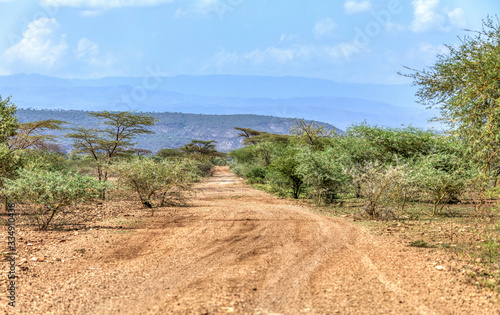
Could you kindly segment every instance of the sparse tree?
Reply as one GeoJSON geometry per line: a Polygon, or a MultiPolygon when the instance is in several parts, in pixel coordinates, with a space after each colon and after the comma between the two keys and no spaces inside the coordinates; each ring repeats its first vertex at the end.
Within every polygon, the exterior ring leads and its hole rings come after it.
{"type": "Polygon", "coordinates": [[[107,167],[113,158],[133,153],[132,147],[135,143],[132,142],[133,138],[139,135],[152,133],[147,127],[154,125],[157,119],[148,115],[131,113],[132,112],[115,112],[104,111],[100,112],[93,112],[88,115],[104,120],[103,124],[109,127],[101,129],[79,127],[73,129],[74,133],[68,133],[66,137],[73,139],[73,145],[77,153],[83,153],[91,156],[96,164],[97,172],[99,180],[106,181],[108,176],[107,167]]]}

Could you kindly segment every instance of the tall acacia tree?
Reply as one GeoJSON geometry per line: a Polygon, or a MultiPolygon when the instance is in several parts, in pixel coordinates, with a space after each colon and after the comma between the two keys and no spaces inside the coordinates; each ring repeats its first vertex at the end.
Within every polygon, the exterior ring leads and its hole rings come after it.
{"type": "Polygon", "coordinates": [[[215,157],[220,155],[216,149],[216,145],[217,141],[213,140],[207,141],[194,139],[189,144],[185,144],[183,147],[179,148],[180,151],[196,159],[201,160],[213,160],[215,157]]]}
{"type": "Polygon", "coordinates": [[[73,140],[73,145],[77,153],[81,153],[89,155],[95,160],[99,180],[103,181],[107,180],[108,174],[106,166],[111,163],[112,158],[136,152],[132,147],[135,143],[132,142],[133,138],[139,135],[153,133],[147,127],[154,125],[157,119],[148,115],[129,112],[117,112],[104,111],[89,113],[89,116],[101,119],[106,127],[101,129],[80,127],[72,129],[74,132],[65,135],[73,140]]]}
{"type": "MultiPolygon", "coordinates": [[[[419,88],[417,95],[419,103],[432,107],[438,107],[442,113],[436,120],[446,123],[450,128],[450,132],[460,138],[463,142],[467,151],[483,168],[481,184],[481,192],[485,186],[488,172],[498,168],[500,153],[500,21],[489,17],[483,21],[482,29],[478,31],[469,31],[470,35],[463,37],[459,46],[447,45],[448,53],[438,55],[436,63],[427,69],[419,70],[408,68],[412,73],[403,75],[413,79],[413,84],[419,88]]],[[[493,175],[498,176],[498,171],[493,175]]]]}

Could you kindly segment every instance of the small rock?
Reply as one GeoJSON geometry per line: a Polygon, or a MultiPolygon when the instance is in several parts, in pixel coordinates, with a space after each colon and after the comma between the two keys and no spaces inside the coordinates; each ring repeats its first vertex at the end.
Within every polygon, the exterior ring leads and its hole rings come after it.
{"type": "Polygon", "coordinates": [[[40,257],[35,260],[38,262],[44,262],[45,259],[42,257],[40,257]]]}
{"type": "Polygon", "coordinates": [[[434,267],[438,270],[441,271],[445,269],[443,266],[437,265],[439,266],[434,267]]]}

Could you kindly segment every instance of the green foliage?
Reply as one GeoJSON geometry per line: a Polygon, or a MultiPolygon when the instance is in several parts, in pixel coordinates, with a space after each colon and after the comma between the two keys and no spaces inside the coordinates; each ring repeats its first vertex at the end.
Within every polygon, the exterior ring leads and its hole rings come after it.
{"type": "Polygon", "coordinates": [[[179,150],[192,157],[200,160],[211,159],[216,155],[217,151],[215,148],[217,142],[212,140],[210,141],[196,140],[192,140],[190,143],[186,144],[181,148],[179,150]]]}
{"type": "Polygon", "coordinates": [[[249,138],[262,139],[237,150],[230,152],[229,156],[234,160],[231,166],[233,172],[248,179],[249,183],[258,184],[282,195],[292,194],[297,199],[301,194],[312,198],[318,203],[330,203],[345,196],[353,196],[366,199],[364,211],[371,216],[377,218],[386,218],[398,213],[403,213],[408,202],[413,201],[432,202],[434,208],[432,213],[437,213],[445,204],[459,200],[468,188],[473,174],[477,172],[476,167],[465,158],[461,141],[455,137],[413,127],[389,128],[362,124],[353,126],[344,134],[323,133],[323,129],[306,123],[298,124],[292,136],[287,136],[287,141],[276,140],[273,134],[254,134],[249,138]]]}
{"type": "Polygon", "coordinates": [[[266,179],[267,172],[266,168],[261,166],[256,166],[252,167],[243,174],[244,177],[248,178],[248,182],[251,184],[260,184],[264,183],[265,177],[266,179]]]}
{"type": "Polygon", "coordinates": [[[453,200],[458,200],[471,178],[470,173],[456,155],[440,153],[426,156],[415,165],[413,167],[412,178],[423,199],[429,199],[433,204],[432,216],[439,213],[443,206],[453,200]]]}
{"type": "Polygon", "coordinates": [[[312,195],[315,200],[319,203],[330,203],[337,198],[340,191],[351,181],[351,177],[346,171],[345,164],[342,163],[340,153],[336,148],[330,147],[322,151],[311,151],[307,149],[301,150],[297,158],[300,162],[297,171],[303,179],[305,183],[311,187],[312,195]]]}
{"type": "Polygon", "coordinates": [[[287,146],[277,146],[277,148],[280,148],[279,152],[275,152],[275,154],[271,163],[269,166],[269,170],[273,172],[279,176],[287,186],[292,188],[293,199],[298,199],[300,195],[301,191],[303,187],[303,179],[298,169],[300,164],[298,153],[299,153],[299,148],[291,145],[287,146]]]}
{"type": "Polygon", "coordinates": [[[212,162],[215,166],[227,166],[228,164],[227,155],[226,158],[220,157],[215,157],[212,162]]]}
{"type": "Polygon", "coordinates": [[[105,111],[101,112],[92,112],[88,115],[105,121],[101,123],[110,127],[100,129],[81,127],[73,128],[73,133],[66,134],[67,137],[73,140],[73,145],[75,149],[75,153],[82,153],[90,156],[94,159],[99,180],[106,181],[108,176],[107,166],[110,164],[112,159],[121,156],[126,156],[134,153],[138,150],[131,149],[134,144],[131,140],[138,135],[153,133],[146,127],[154,125],[157,119],[147,115],[128,112],[114,112],[105,111]]]}
{"type": "Polygon", "coordinates": [[[290,134],[296,137],[298,141],[306,144],[312,149],[322,149],[325,144],[324,139],[328,138],[335,134],[335,130],[328,130],[323,126],[321,126],[313,122],[309,122],[309,123],[302,119],[297,120],[290,130],[290,134]]]}
{"type": "Polygon", "coordinates": [[[0,189],[3,185],[4,179],[13,177],[15,175],[15,171],[21,166],[21,160],[18,154],[8,148],[8,146],[3,142],[0,146],[0,189]]]}
{"type": "Polygon", "coordinates": [[[10,101],[10,97],[2,99],[0,95],[0,144],[6,143],[9,138],[15,136],[17,128],[18,128],[19,124],[17,117],[15,115],[17,109],[15,105],[10,101]]]}
{"type": "MultiPolygon", "coordinates": [[[[489,166],[497,165],[500,160],[500,53],[500,28],[498,20],[488,18],[483,21],[483,26],[481,30],[473,32],[471,36],[465,36],[459,46],[447,45],[449,53],[438,55],[436,63],[427,69],[421,70],[410,69],[413,73],[404,75],[413,79],[413,84],[419,87],[417,94],[420,103],[432,107],[439,107],[442,113],[436,120],[446,123],[450,128],[450,132],[460,138],[469,157],[474,159],[483,168],[482,184],[479,192],[484,192],[486,188],[489,166]]],[[[495,173],[496,178],[500,172],[495,173]]]]}
{"type": "Polygon", "coordinates": [[[49,171],[63,171],[68,169],[65,157],[61,154],[38,150],[34,149],[35,150],[24,150],[20,156],[22,161],[23,168],[33,170],[37,169],[41,169],[49,171]]]}
{"type": "Polygon", "coordinates": [[[2,192],[4,196],[7,196],[12,199],[29,207],[27,212],[35,221],[41,230],[47,230],[50,224],[57,214],[64,216],[63,209],[69,206],[84,203],[98,197],[105,188],[109,186],[105,183],[99,182],[90,177],[72,173],[53,171],[37,168],[31,169],[21,169],[16,179],[7,179],[5,187],[2,192]]]}
{"type": "Polygon", "coordinates": [[[435,146],[441,143],[441,139],[431,130],[424,130],[412,127],[396,128],[391,128],[375,126],[370,126],[365,123],[351,127],[347,130],[347,134],[350,138],[347,144],[347,148],[350,152],[353,159],[359,164],[378,161],[383,163],[394,164],[401,160],[412,160],[417,157],[429,154],[435,150],[435,146]]]}
{"type": "Polygon", "coordinates": [[[199,176],[196,170],[197,166],[195,162],[187,159],[165,159],[160,162],[146,158],[138,158],[134,159],[122,161],[112,166],[112,170],[118,174],[119,182],[130,189],[136,192],[141,202],[146,208],[150,208],[153,216],[153,206],[163,206],[180,202],[184,199],[182,193],[190,188],[192,184],[198,180],[199,176]]]}
{"type": "Polygon", "coordinates": [[[12,137],[16,135],[16,131],[19,126],[18,120],[15,116],[16,106],[10,102],[10,97],[3,100],[0,96],[0,188],[2,187],[4,179],[13,176],[14,172],[20,165],[20,161],[18,157],[8,146],[8,140],[12,137]]]}
{"type": "Polygon", "coordinates": [[[156,154],[156,156],[163,158],[180,157],[181,157],[185,154],[178,149],[175,149],[166,148],[159,150],[156,154]]]}

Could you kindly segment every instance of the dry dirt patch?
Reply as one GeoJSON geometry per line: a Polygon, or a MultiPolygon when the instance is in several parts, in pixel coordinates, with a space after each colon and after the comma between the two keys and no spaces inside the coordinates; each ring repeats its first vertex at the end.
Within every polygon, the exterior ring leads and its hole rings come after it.
{"type": "MultiPolygon", "coordinates": [[[[245,185],[225,168],[220,166],[213,177],[198,185],[198,190],[189,207],[161,209],[156,217],[150,218],[147,212],[125,209],[119,223],[105,227],[73,231],[45,233],[19,230],[20,258],[27,258],[19,266],[18,305],[15,312],[7,307],[6,293],[0,297],[0,306],[5,312],[31,314],[299,314],[498,314],[500,309],[492,293],[467,285],[449,271],[436,269],[437,254],[416,248],[410,248],[401,242],[385,237],[374,236],[349,222],[316,214],[301,204],[274,197],[245,185]]],[[[5,261],[1,270],[8,270],[5,261]]],[[[7,287],[4,276],[2,286],[7,287]]]]}

